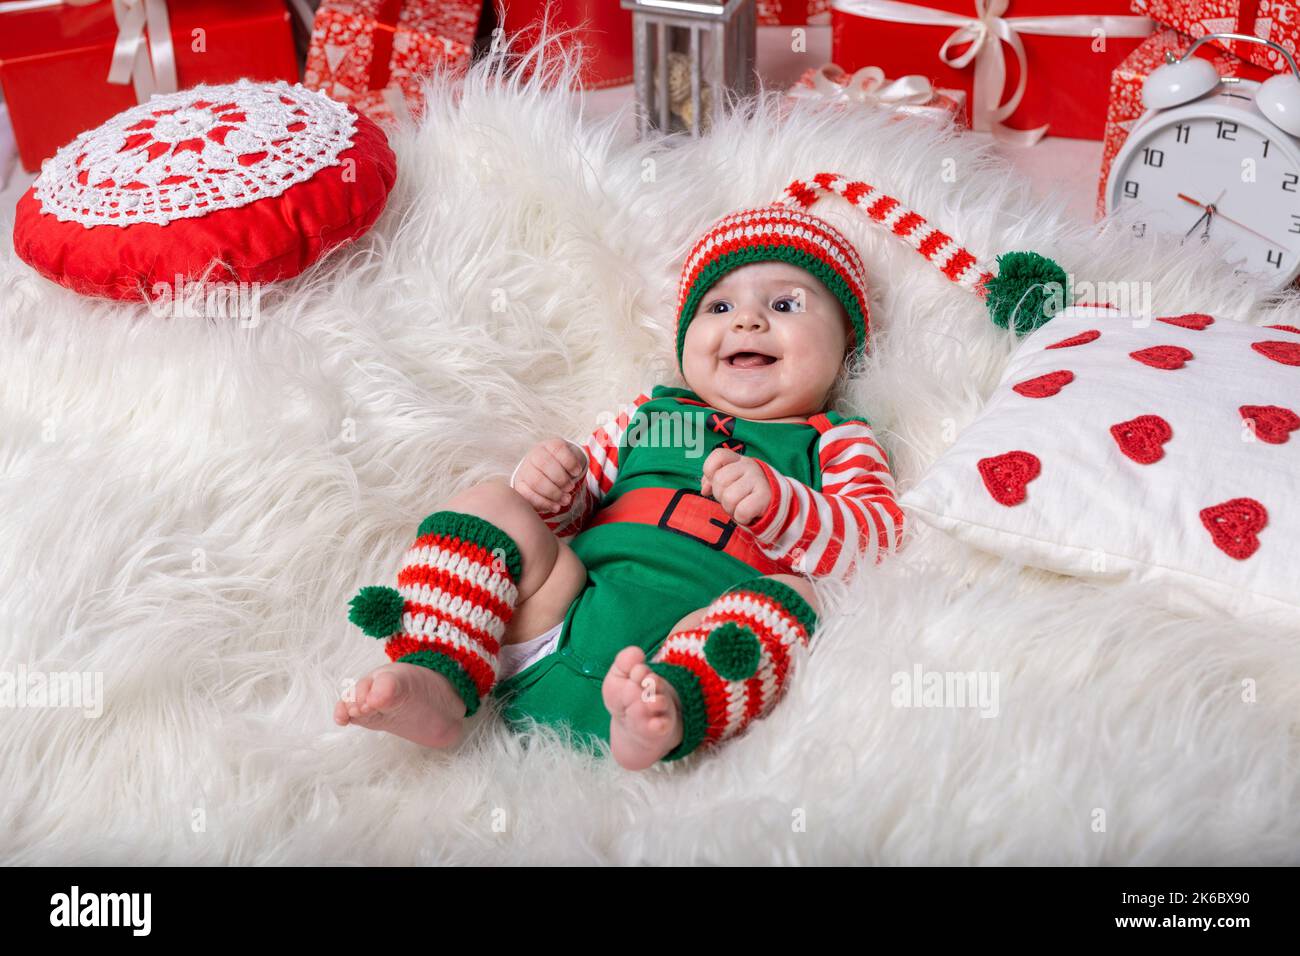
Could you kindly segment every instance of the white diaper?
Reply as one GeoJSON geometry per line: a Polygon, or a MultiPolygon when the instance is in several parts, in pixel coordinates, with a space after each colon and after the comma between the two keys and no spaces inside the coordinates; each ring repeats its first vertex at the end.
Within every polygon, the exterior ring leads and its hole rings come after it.
{"type": "Polygon", "coordinates": [[[501,645],[499,656],[500,668],[497,680],[503,680],[520,672],[539,659],[553,651],[557,643],[563,626],[563,621],[540,635],[520,643],[501,645]]]}

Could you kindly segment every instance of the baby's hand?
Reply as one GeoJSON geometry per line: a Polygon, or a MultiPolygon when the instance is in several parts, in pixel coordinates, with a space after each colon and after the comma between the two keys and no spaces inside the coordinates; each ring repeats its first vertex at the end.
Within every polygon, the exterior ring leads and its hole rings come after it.
{"type": "Polygon", "coordinates": [[[758,462],[728,449],[718,447],[705,459],[700,493],[715,498],[738,525],[746,526],[758,519],[767,509],[771,501],[771,492],[765,475],[758,462]]]}
{"type": "Polygon", "coordinates": [[[586,456],[577,446],[558,437],[540,443],[532,448],[518,466],[511,482],[514,489],[539,513],[548,514],[565,510],[572,504],[574,495],[588,467],[586,456]]]}

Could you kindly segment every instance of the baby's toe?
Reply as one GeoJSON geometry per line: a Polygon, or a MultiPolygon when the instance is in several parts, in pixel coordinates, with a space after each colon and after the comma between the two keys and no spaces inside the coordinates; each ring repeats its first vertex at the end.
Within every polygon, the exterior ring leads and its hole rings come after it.
{"type": "Polygon", "coordinates": [[[367,676],[359,680],[352,690],[350,698],[344,702],[350,717],[355,719],[365,714],[364,705],[368,697],[373,680],[372,676],[367,676]]]}
{"type": "Polygon", "coordinates": [[[617,672],[620,676],[630,676],[634,668],[638,665],[644,666],[645,652],[639,647],[633,645],[625,648],[617,655],[611,668],[611,673],[617,672]]]}
{"type": "Polygon", "coordinates": [[[365,712],[369,713],[388,710],[396,704],[400,689],[400,685],[397,676],[390,671],[382,670],[373,677],[365,702],[365,712]]]}
{"type": "Polygon", "coordinates": [[[348,705],[343,699],[336,702],[333,715],[335,723],[341,726],[346,726],[349,722],[350,714],[349,716],[348,705]]]}

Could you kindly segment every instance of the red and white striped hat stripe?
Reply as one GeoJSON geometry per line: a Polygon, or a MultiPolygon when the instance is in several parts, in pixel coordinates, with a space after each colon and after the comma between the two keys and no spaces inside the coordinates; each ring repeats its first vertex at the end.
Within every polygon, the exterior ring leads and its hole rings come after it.
{"type": "Polygon", "coordinates": [[[852,180],[834,173],[822,172],[813,177],[810,184],[797,179],[787,186],[778,202],[797,208],[807,208],[825,194],[836,194],[858,207],[873,221],[887,228],[892,234],[906,242],[953,282],[971,290],[982,297],[987,293],[985,285],[993,276],[994,271],[949,236],[931,225],[921,216],[895,198],[864,182],[852,180]]]}
{"type": "Polygon", "coordinates": [[[744,210],[723,217],[698,241],[687,258],[679,285],[679,310],[700,273],[719,256],[737,249],[758,244],[768,239],[783,243],[796,238],[811,243],[821,253],[820,257],[844,279],[860,302],[865,316],[866,312],[866,283],[865,268],[860,257],[850,242],[821,218],[780,203],[774,203],[769,206],[744,210]]]}

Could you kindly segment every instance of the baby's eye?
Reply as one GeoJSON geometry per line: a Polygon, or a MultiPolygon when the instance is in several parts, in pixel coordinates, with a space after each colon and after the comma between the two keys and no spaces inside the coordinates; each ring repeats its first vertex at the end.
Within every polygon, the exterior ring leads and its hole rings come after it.
{"type": "Polygon", "coordinates": [[[705,308],[705,312],[710,313],[720,313],[729,310],[730,304],[724,301],[715,301],[705,308]]]}
{"type": "Polygon", "coordinates": [[[773,308],[779,312],[795,312],[799,311],[798,300],[796,296],[783,296],[773,302],[773,308]]]}

